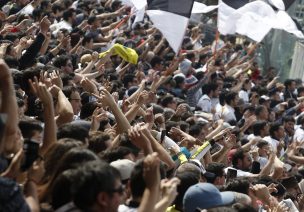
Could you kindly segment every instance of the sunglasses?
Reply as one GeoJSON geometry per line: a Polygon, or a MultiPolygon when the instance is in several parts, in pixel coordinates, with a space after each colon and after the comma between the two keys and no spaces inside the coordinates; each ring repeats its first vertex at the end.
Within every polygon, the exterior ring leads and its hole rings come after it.
{"type": "Polygon", "coordinates": [[[109,190],[108,192],[111,193],[116,193],[123,194],[125,190],[125,187],[122,183],[118,188],[109,190]]]}

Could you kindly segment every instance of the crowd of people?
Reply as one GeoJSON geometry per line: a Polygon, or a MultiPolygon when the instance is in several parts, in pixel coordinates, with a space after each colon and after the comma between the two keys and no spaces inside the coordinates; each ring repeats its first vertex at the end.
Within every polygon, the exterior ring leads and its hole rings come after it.
{"type": "Polygon", "coordinates": [[[166,40],[145,14],[144,21],[134,23],[134,14],[129,7],[116,0],[16,0],[12,1],[2,0],[0,4],[0,187],[0,211],[11,212],[28,211],[145,212],[246,211],[291,212],[304,211],[304,114],[304,87],[301,80],[288,79],[283,83],[279,82],[278,72],[274,66],[262,71],[257,61],[258,44],[237,36],[216,36],[214,42],[208,42],[203,31],[205,24],[214,23],[217,14],[212,14],[206,23],[189,24],[179,53],[175,54],[166,40]]]}

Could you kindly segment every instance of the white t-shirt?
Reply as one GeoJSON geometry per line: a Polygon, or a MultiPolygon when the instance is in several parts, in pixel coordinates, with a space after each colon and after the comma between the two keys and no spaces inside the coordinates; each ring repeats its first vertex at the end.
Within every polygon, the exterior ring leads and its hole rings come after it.
{"type": "Polygon", "coordinates": [[[296,129],[294,136],[294,140],[298,142],[304,142],[304,129],[303,131],[302,127],[300,127],[296,129]]]}
{"type": "Polygon", "coordinates": [[[247,91],[241,90],[240,90],[238,94],[239,96],[239,98],[243,99],[245,103],[248,103],[249,101],[249,95],[247,91]]]}
{"type": "Polygon", "coordinates": [[[236,169],[231,167],[228,167],[224,169],[224,170],[227,175],[228,168],[231,169],[237,170],[237,177],[248,177],[254,175],[252,173],[236,169]]]}
{"type": "Polygon", "coordinates": [[[225,122],[230,122],[228,121],[234,120],[236,121],[235,111],[234,108],[233,108],[229,105],[226,104],[223,108],[222,114],[221,117],[225,122]]]}
{"type": "Polygon", "coordinates": [[[212,105],[210,97],[208,95],[204,94],[199,100],[197,106],[201,108],[203,112],[211,113],[212,105]]]}
{"type": "Polygon", "coordinates": [[[138,209],[137,208],[133,208],[123,204],[121,205],[119,205],[118,210],[118,212],[137,212],[138,209]]]}

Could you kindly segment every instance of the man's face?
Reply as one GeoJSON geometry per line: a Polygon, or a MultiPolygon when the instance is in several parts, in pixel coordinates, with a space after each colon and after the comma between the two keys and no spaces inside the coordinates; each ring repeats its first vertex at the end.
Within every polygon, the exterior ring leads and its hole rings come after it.
{"type": "Polygon", "coordinates": [[[176,110],[177,106],[177,103],[175,99],[171,99],[173,100],[167,105],[167,107],[172,109],[175,110],[176,110]]]}
{"type": "Polygon", "coordinates": [[[68,73],[73,73],[73,66],[71,61],[69,59],[66,64],[63,68],[63,70],[64,72],[70,74],[68,73]]]}
{"type": "Polygon", "coordinates": [[[42,134],[42,132],[35,130],[33,133],[33,137],[32,135],[31,140],[37,141],[38,143],[42,143],[42,137],[43,139],[42,134]]]}
{"type": "Polygon", "coordinates": [[[82,106],[81,102],[81,98],[79,92],[77,91],[74,92],[73,91],[70,97],[70,99],[69,99],[73,109],[74,115],[78,115],[80,111],[82,106]]]}
{"type": "Polygon", "coordinates": [[[289,135],[293,135],[295,130],[294,131],[294,127],[295,123],[291,121],[287,121],[289,122],[284,122],[284,128],[289,135]]]}
{"type": "Polygon", "coordinates": [[[296,87],[296,83],[294,82],[292,82],[289,88],[290,91],[294,91],[296,87]]]}
{"type": "Polygon", "coordinates": [[[100,20],[96,19],[93,23],[93,25],[92,23],[93,27],[96,27],[97,28],[101,26],[100,20]]]}
{"type": "Polygon", "coordinates": [[[237,96],[235,96],[234,100],[232,102],[232,107],[237,107],[239,102],[239,97],[237,96]]]}
{"type": "Polygon", "coordinates": [[[220,91],[218,87],[217,89],[213,91],[213,93],[212,97],[214,98],[218,98],[219,97],[219,93],[220,91]]]}
{"type": "Polygon", "coordinates": [[[268,136],[269,134],[269,125],[267,124],[263,129],[262,135],[264,135],[262,137],[268,136]]]}
{"type": "Polygon", "coordinates": [[[222,176],[218,176],[216,181],[215,184],[221,186],[225,185],[226,177],[225,171],[223,169],[222,171],[222,176]]]}
{"type": "MultiPolygon", "coordinates": [[[[123,204],[124,194],[125,196],[124,191],[122,193],[118,192],[113,192],[108,196],[110,196],[108,200],[108,206],[107,211],[112,212],[117,212],[120,204],[123,204]]],[[[121,188],[122,184],[120,179],[117,179],[115,183],[114,191],[115,190],[119,190],[121,188]]]]}
{"type": "Polygon", "coordinates": [[[263,146],[260,148],[259,148],[258,152],[259,150],[259,156],[263,157],[267,157],[267,155],[270,150],[270,146],[269,145],[265,145],[263,146]]]}
{"type": "Polygon", "coordinates": [[[158,71],[163,71],[165,67],[164,65],[164,61],[160,62],[160,63],[155,65],[155,70],[158,71]]]}
{"type": "Polygon", "coordinates": [[[244,157],[241,164],[241,170],[245,171],[249,171],[251,168],[252,164],[252,160],[251,156],[248,152],[244,154],[244,157]]]}
{"type": "Polygon", "coordinates": [[[284,138],[285,134],[285,132],[283,126],[281,126],[277,132],[277,136],[279,140],[280,139],[284,138]]]}
{"type": "Polygon", "coordinates": [[[76,13],[74,12],[71,18],[72,23],[74,24],[76,21],[76,13]]]}

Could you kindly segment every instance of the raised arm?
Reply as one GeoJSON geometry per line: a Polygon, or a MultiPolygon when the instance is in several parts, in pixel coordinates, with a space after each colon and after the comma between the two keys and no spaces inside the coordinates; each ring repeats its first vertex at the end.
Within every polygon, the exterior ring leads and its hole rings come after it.
{"type": "Polygon", "coordinates": [[[13,80],[8,67],[4,61],[4,60],[0,59],[0,76],[1,84],[0,82],[1,100],[1,104],[0,113],[6,114],[7,118],[5,119],[7,120],[5,126],[4,134],[0,143],[0,153],[15,153],[19,150],[16,150],[16,135],[18,131],[18,108],[15,95],[15,90],[13,84],[13,80]]]}
{"type": "Polygon", "coordinates": [[[45,122],[44,128],[43,141],[42,145],[39,150],[39,155],[44,156],[50,146],[55,143],[57,139],[56,134],[56,126],[54,118],[54,106],[52,96],[50,92],[48,90],[45,84],[41,83],[40,81],[40,84],[35,76],[35,80],[34,82],[30,81],[31,88],[33,89],[37,96],[40,100],[42,102],[43,106],[44,124],[45,122]]]}
{"type": "Polygon", "coordinates": [[[109,106],[110,109],[115,117],[119,132],[126,132],[131,126],[129,122],[123,113],[118,106],[114,99],[111,95],[107,90],[103,88],[100,92],[100,96],[95,95],[104,106],[109,106]]]}
{"type": "Polygon", "coordinates": [[[57,115],[55,118],[56,123],[58,127],[66,123],[68,123],[72,121],[74,116],[73,109],[71,104],[60,88],[58,86],[54,86],[51,88],[51,92],[53,95],[57,100],[56,108],[57,110],[57,115]]]}

